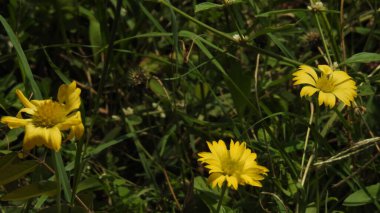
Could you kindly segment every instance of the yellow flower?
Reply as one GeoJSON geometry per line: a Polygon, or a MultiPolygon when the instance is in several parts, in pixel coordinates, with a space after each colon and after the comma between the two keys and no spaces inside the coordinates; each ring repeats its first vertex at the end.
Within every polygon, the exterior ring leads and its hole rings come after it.
{"type": "Polygon", "coordinates": [[[319,65],[318,68],[321,72],[320,78],[314,70],[314,69],[309,66],[305,65],[301,65],[298,71],[293,74],[294,85],[308,84],[302,88],[300,94],[301,97],[305,96],[309,96],[311,97],[314,93],[319,92],[318,99],[319,105],[325,104],[331,108],[335,106],[336,102],[336,97],[346,105],[350,107],[354,99],[357,95],[356,89],[357,89],[355,81],[344,71],[333,71],[329,66],[325,65],[319,65]]]}
{"type": "Polygon", "coordinates": [[[211,152],[202,152],[198,154],[200,158],[199,161],[206,164],[206,168],[210,169],[208,181],[214,188],[217,184],[221,188],[226,180],[229,187],[238,188],[238,184],[243,185],[248,184],[253,186],[262,187],[260,180],[264,180],[264,176],[269,171],[266,167],[258,165],[256,161],[257,155],[247,148],[245,142],[239,143],[238,141],[234,143],[231,139],[230,145],[230,149],[228,150],[223,140],[219,140],[218,142],[214,141],[211,143],[207,142],[209,148],[211,152]]]}
{"type": "Polygon", "coordinates": [[[80,98],[80,89],[76,87],[76,82],[74,81],[68,85],[61,85],[58,92],[58,101],[54,101],[50,99],[42,100],[33,100],[29,101],[20,90],[16,90],[16,94],[24,106],[15,117],[9,116],[3,116],[1,119],[1,123],[7,124],[11,128],[25,127],[25,134],[23,142],[23,148],[26,152],[37,146],[45,146],[56,151],[60,150],[63,135],[61,131],[70,131],[64,140],[69,140],[73,138],[79,138],[83,135],[84,127],[81,119],[81,115],[78,109],[81,103],[80,98]]]}

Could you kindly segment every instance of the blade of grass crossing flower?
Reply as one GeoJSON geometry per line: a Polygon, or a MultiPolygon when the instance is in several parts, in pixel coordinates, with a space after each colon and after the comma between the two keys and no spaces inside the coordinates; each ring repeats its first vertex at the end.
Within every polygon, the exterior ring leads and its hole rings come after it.
{"type": "Polygon", "coordinates": [[[58,177],[58,181],[59,181],[64,193],[65,200],[68,202],[72,201],[71,200],[71,189],[69,181],[63,162],[60,152],[56,152],[52,151],[52,153],[55,165],[56,171],[58,177]]]}
{"type": "Polygon", "coordinates": [[[32,90],[36,99],[42,99],[42,95],[38,86],[34,79],[33,74],[31,70],[25,54],[17,37],[10,26],[2,15],[0,15],[0,22],[1,22],[13,45],[16,51],[17,55],[20,65],[20,67],[22,74],[26,79],[23,79],[29,81],[32,90]]]}

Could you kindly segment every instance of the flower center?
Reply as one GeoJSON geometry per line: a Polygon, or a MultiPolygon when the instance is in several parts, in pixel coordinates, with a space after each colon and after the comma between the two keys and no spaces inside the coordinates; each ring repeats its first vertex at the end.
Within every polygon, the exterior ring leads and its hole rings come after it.
{"type": "Polygon", "coordinates": [[[316,84],[316,88],[317,88],[326,93],[330,93],[334,91],[335,85],[334,85],[332,80],[328,78],[330,77],[327,75],[322,74],[322,76],[317,80],[316,84]]]}
{"type": "Polygon", "coordinates": [[[45,100],[38,106],[32,118],[32,120],[33,124],[37,127],[41,127],[50,128],[58,124],[59,123],[63,122],[67,114],[67,112],[63,104],[49,100],[45,100]]]}
{"type": "Polygon", "coordinates": [[[226,175],[233,176],[237,174],[241,166],[240,167],[239,163],[231,160],[227,160],[222,164],[223,166],[223,171],[224,171],[226,175]]]}

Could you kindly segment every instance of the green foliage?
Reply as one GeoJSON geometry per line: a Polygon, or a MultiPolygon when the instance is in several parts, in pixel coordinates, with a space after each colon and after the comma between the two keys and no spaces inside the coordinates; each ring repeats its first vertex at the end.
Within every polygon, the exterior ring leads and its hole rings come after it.
{"type": "Polygon", "coordinates": [[[178,212],[215,212],[220,198],[221,189],[211,187],[207,182],[208,170],[197,161],[199,152],[208,150],[206,142],[220,139],[244,141],[258,156],[257,162],[270,170],[261,187],[241,186],[236,190],[228,189],[222,201],[221,212],[375,212],[380,210],[379,189],[379,151],[380,117],[378,89],[380,81],[380,35],[379,2],[375,0],[361,1],[341,1],[325,0],[322,8],[314,1],[285,0],[199,1],[138,0],[122,1],[26,1],[8,0],[0,10],[0,116],[15,116],[22,106],[15,93],[16,88],[22,90],[28,99],[56,99],[56,91],[61,84],[75,80],[81,90],[82,105],[80,109],[86,132],[80,140],[63,142],[61,152],[55,153],[38,146],[29,153],[21,153],[24,134],[24,128],[10,128],[0,122],[0,211],[9,212],[178,212]],[[340,102],[331,110],[317,104],[317,97],[300,98],[300,87],[292,85],[292,74],[301,63],[315,67],[319,64],[329,64],[336,69],[346,71],[355,81],[359,92],[352,107],[346,107],[340,102]],[[310,103],[314,104],[314,115],[310,123],[310,103]]]}

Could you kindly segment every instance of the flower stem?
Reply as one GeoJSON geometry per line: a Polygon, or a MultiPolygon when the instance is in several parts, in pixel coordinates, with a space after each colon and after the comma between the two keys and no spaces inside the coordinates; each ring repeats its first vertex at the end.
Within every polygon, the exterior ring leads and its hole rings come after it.
{"type": "Polygon", "coordinates": [[[219,201],[217,206],[216,213],[219,213],[220,211],[221,205],[223,201],[224,196],[227,188],[227,185],[225,181],[223,184],[221,193],[219,201]]]}
{"type": "Polygon", "coordinates": [[[300,179],[302,179],[304,163],[306,154],[306,151],[308,143],[310,132],[311,129],[310,128],[311,125],[313,120],[314,110],[314,106],[312,102],[310,102],[310,112],[309,125],[307,131],[304,145],[303,154],[302,158],[301,165],[300,179]]]}

